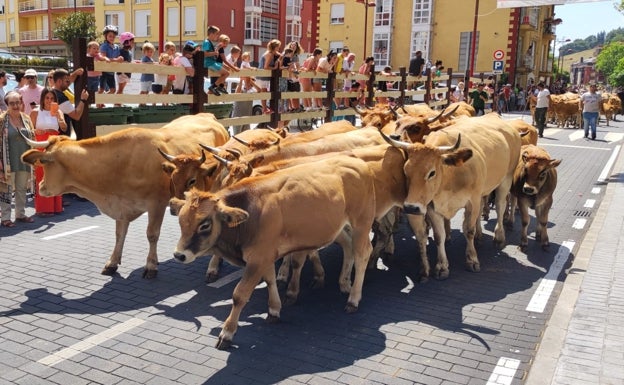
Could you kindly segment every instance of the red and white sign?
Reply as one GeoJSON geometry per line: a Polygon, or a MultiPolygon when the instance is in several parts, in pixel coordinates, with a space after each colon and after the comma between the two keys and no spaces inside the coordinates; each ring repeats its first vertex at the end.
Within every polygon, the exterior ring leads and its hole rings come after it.
{"type": "Polygon", "coordinates": [[[493,56],[495,60],[502,60],[504,58],[505,54],[506,53],[502,50],[498,49],[493,52],[493,56]]]}

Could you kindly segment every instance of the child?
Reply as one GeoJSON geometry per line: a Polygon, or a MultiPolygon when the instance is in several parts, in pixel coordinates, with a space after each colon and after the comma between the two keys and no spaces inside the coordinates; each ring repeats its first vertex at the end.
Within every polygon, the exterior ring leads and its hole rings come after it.
{"type": "MultiPolygon", "coordinates": [[[[250,76],[244,76],[239,79],[241,80],[237,87],[236,91],[237,93],[250,91],[252,87],[258,92],[260,92],[260,88],[253,80],[250,76]]],[[[251,66],[250,61],[251,59],[250,52],[246,51],[241,56],[241,69],[245,70],[246,69],[257,69],[251,66]]]]}
{"type": "MultiPolygon", "coordinates": [[[[115,38],[118,34],[118,30],[117,26],[112,25],[108,25],[103,29],[103,34],[105,41],[101,44],[100,49],[101,53],[111,61],[116,62],[122,62],[123,58],[120,52],[120,47],[114,43],[115,38]]],[[[113,72],[104,72],[100,75],[99,94],[106,92],[114,94],[116,91],[115,77],[113,72]]]]}
{"type": "MultiPolygon", "coordinates": [[[[88,79],[87,84],[87,89],[92,95],[98,92],[99,85],[100,81],[101,71],[95,71],[92,66],[87,72],[88,79]]],[[[111,60],[100,53],[100,44],[96,41],[92,41],[87,44],[87,57],[92,57],[94,61],[104,61],[108,62],[111,60]]],[[[96,106],[99,108],[104,107],[103,103],[96,106]]]]}
{"type": "MultiPolygon", "coordinates": [[[[164,74],[156,74],[155,79],[152,85],[152,91],[156,94],[164,94],[164,88],[166,87],[168,80],[168,75],[164,74]]],[[[172,65],[172,57],[168,53],[162,52],[159,57],[158,62],[159,65],[168,66],[172,65]]]]}
{"type": "MultiPolygon", "coordinates": [[[[216,59],[218,63],[221,63],[222,67],[229,71],[239,72],[239,69],[235,63],[231,62],[225,54],[225,48],[230,44],[230,37],[222,33],[219,37],[217,46],[219,55],[216,59]]],[[[224,93],[228,93],[225,83],[219,83],[219,77],[213,75],[210,79],[212,84],[216,84],[219,92],[224,93]]]]}
{"type": "MultiPolygon", "coordinates": [[[[154,74],[148,73],[142,73],[140,79],[140,94],[148,94],[155,79],[154,74]]],[[[150,42],[145,42],[142,47],[143,56],[141,60],[141,64],[154,64],[153,57],[155,47],[150,42]]]]}
{"type": "Polygon", "coordinates": [[[212,70],[213,72],[217,72],[218,76],[217,80],[211,84],[208,91],[218,97],[222,93],[227,93],[227,89],[225,87],[225,81],[229,74],[229,73],[217,59],[220,57],[219,48],[221,47],[217,41],[220,36],[220,29],[215,26],[209,26],[207,32],[207,38],[204,42],[202,48],[204,52],[204,67],[208,70],[212,70]]]}
{"type": "MultiPolygon", "coordinates": [[[[124,62],[132,62],[132,53],[134,45],[134,35],[129,32],[125,32],[120,35],[120,41],[122,45],[122,48],[120,52],[124,62]]],[[[122,94],[126,86],[129,82],[132,74],[130,73],[125,73],[117,72],[117,80],[119,87],[117,94],[122,94]]]]}
{"type": "MultiPolygon", "coordinates": [[[[175,43],[169,41],[164,44],[164,53],[168,54],[170,58],[170,64],[168,65],[173,65],[173,60],[177,57],[182,55],[180,52],[176,52],[176,47],[175,43]]],[[[175,79],[175,75],[168,75],[166,83],[163,86],[162,94],[166,94],[170,93],[173,88],[173,83],[175,79]]]]}

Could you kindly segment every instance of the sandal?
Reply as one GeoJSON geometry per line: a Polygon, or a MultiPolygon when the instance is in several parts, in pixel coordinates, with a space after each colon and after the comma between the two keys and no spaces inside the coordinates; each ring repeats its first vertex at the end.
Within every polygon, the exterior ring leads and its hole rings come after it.
{"type": "Polygon", "coordinates": [[[35,220],[31,217],[26,216],[24,217],[16,218],[17,223],[18,222],[25,223],[33,223],[34,221],[35,220]]]}
{"type": "Polygon", "coordinates": [[[10,228],[15,227],[15,223],[10,220],[6,220],[1,222],[1,226],[10,228]]]}
{"type": "Polygon", "coordinates": [[[55,215],[55,213],[49,212],[39,212],[41,213],[36,213],[37,216],[43,218],[51,217],[55,215]]]}

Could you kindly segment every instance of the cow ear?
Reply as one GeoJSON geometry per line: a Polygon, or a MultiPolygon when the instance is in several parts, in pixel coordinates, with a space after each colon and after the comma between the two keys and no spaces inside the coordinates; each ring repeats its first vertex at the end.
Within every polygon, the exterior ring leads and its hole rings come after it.
{"type": "Polygon", "coordinates": [[[446,154],[442,155],[443,163],[450,166],[462,166],[464,162],[468,160],[472,157],[473,153],[471,149],[467,148],[460,148],[460,149],[450,154],[446,154]]]}
{"type": "Polygon", "coordinates": [[[162,164],[162,168],[164,172],[165,172],[169,175],[171,175],[176,168],[176,166],[169,162],[163,162],[162,164]]]}
{"type": "Polygon", "coordinates": [[[557,167],[559,164],[560,166],[561,160],[559,159],[554,159],[550,161],[549,166],[553,168],[557,167]]]}
{"type": "Polygon", "coordinates": [[[244,210],[235,207],[231,207],[219,204],[218,211],[219,219],[223,222],[227,224],[229,228],[235,227],[244,222],[249,218],[249,214],[244,210]]]}
{"type": "Polygon", "coordinates": [[[207,176],[212,177],[216,170],[218,165],[217,163],[210,163],[212,164],[208,167],[203,167],[201,168],[203,172],[202,171],[203,176],[207,176]]]}
{"type": "Polygon", "coordinates": [[[263,163],[264,159],[264,155],[259,154],[249,161],[249,165],[253,168],[257,168],[258,167],[263,163]]]}
{"type": "Polygon", "coordinates": [[[32,165],[34,166],[38,166],[45,163],[51,163],[54,161],[53,157],[48,154],[50,153],[43,152],[35,149],[31,149],[22,154],[21,159],[23,163],[32,165]]]}
{"type": "Polygon", "coordinates": [[[171,216],[172,215],[176,216],[178,215],[180,210],[184,204],[185,200],[177,198],[173,197],[175,198],[170,199],[169,203],[171,216]]]}

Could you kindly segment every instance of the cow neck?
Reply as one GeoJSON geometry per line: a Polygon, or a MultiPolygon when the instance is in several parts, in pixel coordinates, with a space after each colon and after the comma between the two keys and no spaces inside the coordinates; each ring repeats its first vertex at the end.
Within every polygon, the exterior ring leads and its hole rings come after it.
{"type": "Polygon", "coordinates": [[[212,249],[220,256],[227,260],[230,263],[239,266],[244,266],[245,264],[242,254],[240,235],[242,225],[235,226],[237,227],[224,229],[221,233],[212,249]]]}

